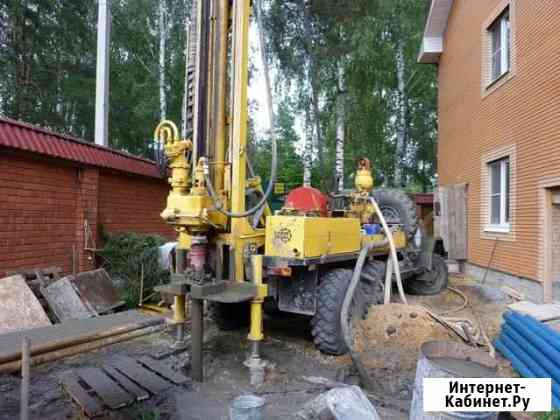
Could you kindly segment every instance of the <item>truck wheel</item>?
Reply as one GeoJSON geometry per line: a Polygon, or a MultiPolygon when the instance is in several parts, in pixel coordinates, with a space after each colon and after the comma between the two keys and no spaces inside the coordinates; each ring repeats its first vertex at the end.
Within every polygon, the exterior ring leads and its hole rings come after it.
{"type": "Polygon", "coordinates": [[[383,304],[384,300],[384,283],[386,268],[385,262],[377,260],[371,260],[365,264],[362,270],[362,273],[368,275],[369,278],[362,277],[362,286],[367,299],[366,299],[368,306],[373,305],[383,304]]]}
{"type": "MultiPolygon", "coordinates": [[[[349,269],[334,269],[327,272],[323,275],[317,291],[317,310],[311,322],[311,333],[314,339],[314,344],[321,352],[332,355],[342,355],[348,352],[348,349],[343,338],[340,323],[340,315],[345,295],[353,274],[353,271],[349,269]]],[[[353,302],[354,308],[350,308],[350,312],[362,319],[366,312],[367,306],[365,303],[365,299],[361,299],[364,303],[353,302]]],[[[355,292],[364,294],[363,284],[359,284],[355,292]]]]}
{"type": "Polygon", "coordinates": [[[448,282],[448,268],[445,259],[438,255],[434,254],[432,256],[432,270],[413,277],[405,281],[405,289],[408,294],[415,295],[435,295],[440,293],[447,288],[448,282]]]}
{"type": "Polygon", "coordinates": [[[229,331],[236,330],[248,325],[250,320],[250,307],[248,303],[243,303],[227,304],[216,302],[208,302],[208,308],[209,316],[216,324],[218,328],[223,331],[229,331]]]}
{"type": "Polygon", "coordinates": [[[414,203],[405,192],[397,189],[376,188],[371,193],[371,195],[379,205],[380,209],[388,224],[403,224],[403,229],[409,239],[415,234],[418,226],[418,220],[416,214],[416,208],[414,203]]]}

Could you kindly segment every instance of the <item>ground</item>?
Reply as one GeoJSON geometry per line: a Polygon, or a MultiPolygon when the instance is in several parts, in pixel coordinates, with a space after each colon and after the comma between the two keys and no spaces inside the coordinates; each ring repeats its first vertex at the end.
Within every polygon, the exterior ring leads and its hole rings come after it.
{"type": "MultiPolygon", "coordinates": [[[[263,345],[263,355],[271,364],[265,385],[255,390],[248,383],[248,371],[243,365],[248,350],[246,331],[220,332],[207,320],[205,350],[205,382],[201,384],[189,384],[183,387],[176,387],[164,394],[127,408],[107,414],[106,419],[205,419],[228,419],[228,404],[237,396],[250,392],[266,397],[267,419],[293,419],[304,404],[326,390],[321,386],[304,381],[309,376],[322,377],[354,384],[359,381],[349,356],[335,357],[322,355],[314,347],[310,337],[307,318],[294,316],[266,319],[267,338],[263,345]]],[[[162,333],[111,346],[100,350],[32,368],[31,389],[31,418],[52,419],[81,419],[78,409],[63,392],[58,382],[60,373],[79,367],[98,365],[118,353],[134,356],[155,354],[170,344],[169,334],[162,333]]],[[[414,363],[387,363],[387,353],[379,351],[379,369],[371,369],[371,376],[376,385],[368,395],[383,419],[407,419],[414,381],[414,363]]],[[[480,317],[490,336],[494,337],[499,331],[501,314],[511,299],[498,289],[455,278],[451,284],[463,291],[469,300],[469,307],[452,315],[469,318],[480,317]]],[[[17,418],[19,407],[19,379],[15,376],[0,376],[0,420],[17,418]]],[[[457,295],[448,291],[435,297],[410,297],[411,304],[429,304],[434,311],[439,312],[460,306],[462,301],[457,295]]],[[[515,375],[506,361],[498,356],[500,376],[515,375]]],[[[166,362],[177,366],[185,363],[189,354],[169,357],[166,362]]],[[[414,360],[417,353],[412,342],[402,355],[403,359],[414,360]]],[[[455,338],[446,333],[451,340],[455,338]]]]}

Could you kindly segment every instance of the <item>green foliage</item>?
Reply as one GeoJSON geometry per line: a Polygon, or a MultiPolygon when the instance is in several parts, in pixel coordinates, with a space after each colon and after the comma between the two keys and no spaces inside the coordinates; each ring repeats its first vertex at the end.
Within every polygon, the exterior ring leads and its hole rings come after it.
{"type": "Polygon", "coordinates": [[[538,414],[536,418],[539,420],[560,420],[560,411],[556,410],[548,413],[544,413],[538,414]]]}
{"type": "MultiPolygon", "coordinates": [[[[274,87],[277,125],[280,141],[280,181],[291,187],[301,184],[303,176],[302,124],[306,114],[312,115],[309,127],[318,119],[320,130],[315,133],[312,180],[316,187],[331,188],[334,184],[337,102],[343,97],[345,136],[345,177],[349,187],[357,158],[367,156],[373,163],[377,184],[393,185],[396,167],[402,167],[406,189],[418,191],[430,191],[436,180],[437,103],[436,72],[435,67],[416,64],[429,2],[414,0],[262,0],[269,61],[277,83],[274,87]],[[404,150],[399,152],[396,145],[398,102],[397,53],[400,49],[404,52],[405,100],[407,105],[404,150]],[[345,89],[341,92],[338,81],[338,68],[343,70],[345,89]],[[318,114],[312,105],[318,103],[318,114]]],[[[36,0],[32,1],[5,0],[0,3],[0,67],[4,71],[0,81],[0,114],[33,123],[93,141],[96,47],[97,1],[36,0]]],[[[153,0],[121,0],[112,3],[111,84],[109,137],[111,146],[150,158],[152,131],[160,118],[159,101],[159,62],[158,2],[153,0]]],[[[185,68],[185,21],[190,11],[190,0],[163,0],[167,6],[169,28],[165,61],[167,118],[180,122],[185,68]]],[[[270,138],[251,131],[251,153],[254,165],[262,176],[268,176],[270,163],[270,138]]]]}
{"type": "Polygon", "coordinates": [[[156,408],[152,408],[154,409],[139,409],[135,410],[135,418],[136,418],[140,420],[158,420],[162,419],[160,410],[156,408]]]}
{"type": "MultiPolygon", "coordinates": [[[[3,71],[0,80],[0,114],[92,141],[94,137],[97,1],[37,0],[33,1],[5,0],[0,3],[0,67],[3,71]]],[[[158,61],[159,35],[157,28],[157,2],[153,0],[121,0],[111,3],[112,29],[110,81],[109,143],[113,147],[149,157],[153,130],[159,121],[158,87],[159,65],[158,61]]],[[[169,14],[169,31],[165,69],[167,81],[166,89],[169,118],[180,122],[184,71],[185,18],[190,9],[190,0],[161,0],[167,3],[169,14]]]]}
{"type": "Polygon", "coordinates": [[[169,277],[169,272],[161,268],[158,259],[158,247],[167,242],[164,238],[156,235],[145,235],[133,233],[109,235],[105,240],[105,245],[100,254],[103,259],[103,266],[111,275],[118,285],[123,298],[129,307],[134,307],[138,305],[142,274],[144,279],[144,291],[150,290],[155,286],[166,282],[169,277]]]}
{"type": "MultiPolygon", "coordinates": [[[[296,148],[299,138],[294,128],[294,105],[288,98],[280,104],[276,119],[277,123],[276,132],[277,136],[279,165],[277,182],[286,184],[286,189],[293,189],[301,184],[303,169],[303,163],[300,155],[297,153],[296,148]]],[[[269,138],[255,138],[252,153],[252,161],[255,161],[255,169],[257,173],[264,175],[270,173],[271,158],[271,144],[269,138]]]]}
{"type": "Polygon", "coordinates": [[[436,168],[437,106],[436,72],[434,67],[416,64],[416,60],[423,32],[428,3],[415,0],[367,0],[349,1],[315,0],[309,3],[296,0],[266,0],[267,8],[266,24],[272,58],[277,63],[283,88],[297,104],[293,109],[294,114],[302,116],[310,107],[311,95],[312,62],[316,65],[315,73],[319,83],[321,129],[324,139],[315,147],[318,152],[314,160],[314,180],[323,180],[317,186],[332,186],[336,137],[336,102],[340,93],[337,81],[337,66],[342,63],[346,85],[345,100],[345,176],[349,185],[356,160],[363,155],[371,159],[375,170],[377,184],[392,184],[395,166],[400,165],[403,169],[407,189],[426,191],[434,187],[436,168]],[[405,94],[407,104],[405,153],[399,160],[396,156],[396,131],[397,95],[396,56],[400,44],[404,50],[406,83],[405,94]],[[306,19],[301,4],[309,10],[309,30],[305,30],[306,19]],[[322,167],[328,169],[320,173],[322,167]],[[323,162],[317,160],[322,156],[323,162]]]}

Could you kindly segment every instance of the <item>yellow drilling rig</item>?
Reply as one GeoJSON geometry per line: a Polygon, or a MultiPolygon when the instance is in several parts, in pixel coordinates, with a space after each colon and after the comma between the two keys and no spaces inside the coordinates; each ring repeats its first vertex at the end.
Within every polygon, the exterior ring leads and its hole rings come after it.
{"type": "Polygon", "coordinates": [[[205,300],[212,317],[221,329],[232,329],[250,323],[251,360],[259,361],[259,344],[263,339],[263,306],[286,312],[309,315],[315,344],[322,352],[342,355],[349,349],[344,330],[345,303],[351,302],[353,316],[363,316],[367,305],[383,303],[387,298],[394,277],[404,300],[403,286],[410,293],[436,294],[447,286],[447,270],[444,259],[433,254],[433,242],[419,233],[414,203],[402,191],[374,188],[369,159],[360,159],[357,165],[354,190],[327,195],[311,187],[297,188],[289,193],[283,208],[273,215],[267,203],[277,174],[276,140],[273,134],[273,159],[269,185],[263,190],[260,178],[252,172],[247,150],[249,41],[251,10],[251,0],[194,0],[191,35],[188,114],[189,128],[187,138],[180,138],[177,127],[171,121],[162,121],[155,130],[155,140],[162,145],[168,162],[171,189],[162,218],[178,232],[175,270],[170,283],[160,289],[175,296],[175,315],[179,338],[183,333],[186,295],[190,294],[192,370],[193,379],[203,381],[203,312],[205,300]]]}

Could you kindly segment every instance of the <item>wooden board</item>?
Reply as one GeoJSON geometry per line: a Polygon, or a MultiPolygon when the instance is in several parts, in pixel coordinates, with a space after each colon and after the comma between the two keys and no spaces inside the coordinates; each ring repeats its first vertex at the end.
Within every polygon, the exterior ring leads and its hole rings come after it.
{"type": "MultiPolygon", "coordinates": [[[[40,303],[22,276],[18,275],[0,279],[0,334],[2,334],[39,327],[49,326],[51,323],[40,303]]],[[[15,344],[21,348],[21,337],[15,344]]]]}
{"type": "Polygon", "coordinates": [[[142,366],[133,359],[125,356],[117,357],[109,364],[111,365],[130,379],[148,390],[153,394],[157,394],[168,389],[172,385],[151,371],[142,366]]]}
{"type": "Polygon", "coordinates": [[[102,368],[107,374],[115,380],[125,389],[130,393],[134,395],[137,401],[141,401],[149,398],[150,394],[145,390],[132,381],[127,377],[111,366],[106,365],[102,368]]]}
{"type": "Polygon", "coordinates": [[[63,388],[69,395],[81,408],[84,413],[89,417],[95,417],[103,414],[104,410],[103,406],[100,400],[88,393],[78,382],[79,378],[73,373],[65,373],[61,379],[63,388]]]}
{"type": "Polygon", "coordinates": [[[81,299],[71,280],[73,276],[67,276],[40,290],[58,319],[62,321],[74,319],[85,319],[99,315],[81,299]]]}
{"type": "Polygon", "coordinates": [[[111,311],[125,304],[120,299],[119,294],[114,286],[110,277],[104,269],[95,270],[79,273],[75,277],[71,277],[71,282],[76,289],[82,301],[92,308],[99,314],[103,314],[111,311]]]}
{"type": "Polygon", "coordinates": [[[440,208],[439,227],[439,231],[447,251],[449,259],[464,260],[468,259],[468,240],[467,229],[468,225],[467,216],[467,184],[458,184],[453,186],[439,187],[439,204],[440,208]]]}
{"type": "Polygon", "coordinates": [[[508,309],[532,316],[533,317],[540,321],[548,321],[553,320],[560,319],[560,304],[538,304],[528,301],[521,301],[508,305],[508,309]]]}
{"type": "Polygon", "coordinates": [[[184,384],[188,382],[188,378],[184,375],[171,369],[169,366],[148,356],[144,356],[137,360],[138,362],[172,382],[178,385],[184,384]]]}
{"type": "Polygon", "coordinates": [[[136,310],[133,310],[94,318],[81,320],[72,320],[46,327],[30,329],[24,332],[13,332],[0,335],[0,363],[21,358],[21,342],[24,336],[29,338],[31,342],[31,350],[33,355],[42,349],[73,344],[78,344],[105,337],[109,334],[123,333],[136,329],[159,325],[165,322],[164,317],[145,314],[136,310]]]}
{"type": "Polygon", "coordinates": [[[93,390],[108,407],[112,409],[116,409],[124,407],[132,403],[136,399],[133,395],[128,393],[109,377],[99,368],[83,368],[76,370],[76,373],[86,384],[90,386],[93,390]]]}

